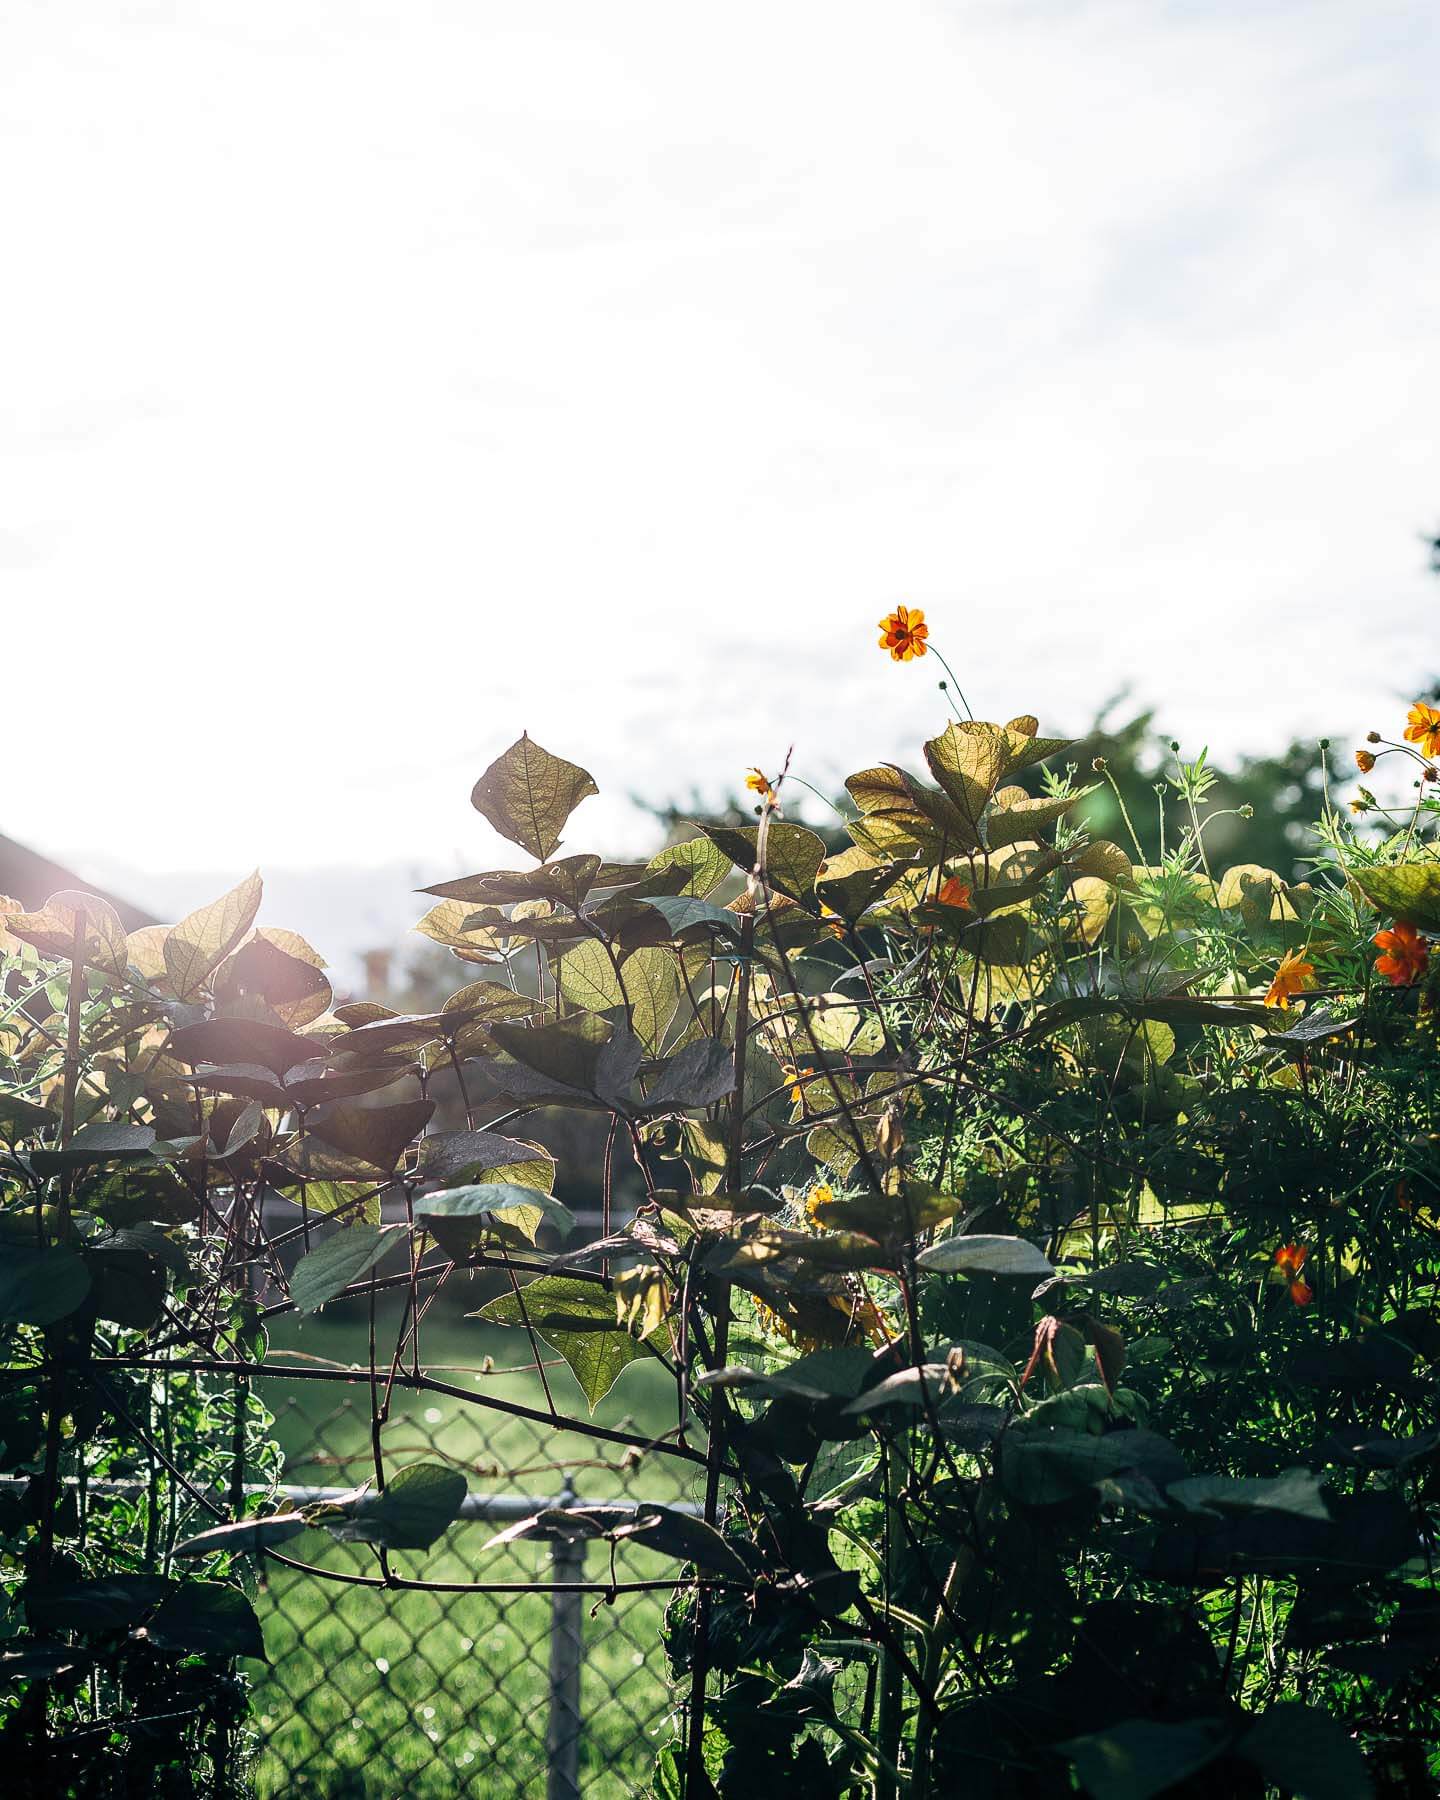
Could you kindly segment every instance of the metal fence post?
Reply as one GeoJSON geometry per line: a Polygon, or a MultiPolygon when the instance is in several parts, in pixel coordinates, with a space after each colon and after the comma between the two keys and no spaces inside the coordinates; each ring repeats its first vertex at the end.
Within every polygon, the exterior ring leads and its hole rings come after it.
{"type": "MultiPolygon", "coordinates": [[[[583,1595],[577,1591],[565,1592],[558,1584],[582,1582],[584,1578],[585,1542],[580,1537],[555,1539],[551,1555],[551,1581],[554,1586],[551,1601],[548,1714],[546,1740],[548,1770],[547,1800],[580,1800],[579,1763],[581,1725],[580,1708],[580,1680],[583,1651],[583,1595]]],[[[561,1506],[574,1504],[574,1491],[567,1476],[561,1498],[561,1506]]]]}

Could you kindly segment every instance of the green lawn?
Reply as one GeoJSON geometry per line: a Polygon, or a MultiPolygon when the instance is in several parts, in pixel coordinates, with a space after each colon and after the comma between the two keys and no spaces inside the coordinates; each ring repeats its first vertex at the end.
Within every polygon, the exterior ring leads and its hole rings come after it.
{"type": "MultiPolygon", "coordinates": [[[[543,1794],[550,1600],[541,1591],[502,1596],[387,1593],[329,1582],[271,1565],[258,1604],[272,1665],[254,1693],[261,1743],[259,1794],[359,1797],[543,1794]]],[[[543,1465],[566,1460],[580,1497],[672,1500],[696,1493],[685,1466],[653,1454],[628,1473],[619,1466],[624,1451],[445,1397],[397,1392],[383,1438],[387,1469],[438,1457],[464,1470],[471,1491],[553,1496],[561,1479],[543,1465]]],[[[664,1592],[585,1599],[581,1753],[583,1792],[602,1800],[644,1792],[656,1745],[671,1736],[659,1634],[664,1592]]],[[[263,1382],[293,1480],[349,1486],[370,1476],[369,1385],[275,1380],[263,1382]]],[[[436,1365],[479,1366],[488,1354],[500,1370],[526,1361],[525,1336],[458,1319],[425,1330],[424,1363],[455,1386],[532,1405],[545,1403],[534,1371],[477,1375],[436,1365]]],[[[397,1575],[437,1581],[501,1580],[545,1583],[549,1547],[526,1543],[481,1554],[496,1525],[459,1523],[430,1552],[393,1556],[397,1575]]],[[[653,1434],[674,1421],[674,1391],[661,1368],[636,1364],[625,1371],[595,1417],[653,1434]]],[[[363,1364],[368,1356],[364,1326],[323,1319],[285,1323],[271,1350],[363,1364]]],[[[375,1574],[374,1554],[315,1531],[285,1545],[286,1553],[330,1569],[375,1574]]],[[[675,1564],[627,1547],[617,1567],[621,1580],[669,1575],[675,1564]]],[[[547,1370],[558,1408],[583,1415],[586,1406],[567,1368],[547,1370]]],[[[592,1548],[585,1574],[603,1580],[609,1562],[592,1548]]],[[[393,1341],[393,1322],[382,1322],[378,1342],[393,1341]]]]}

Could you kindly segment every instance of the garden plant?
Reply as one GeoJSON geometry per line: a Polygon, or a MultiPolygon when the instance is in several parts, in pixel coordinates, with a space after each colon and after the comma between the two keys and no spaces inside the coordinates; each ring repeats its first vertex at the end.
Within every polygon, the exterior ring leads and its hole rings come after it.
{"type": "MultiPolygon", "coordinates": [[[[1031,715],[979,722],[946,669],[951,717],[916,752],[925,769],[862,767],[833,807],[786,760],[748,771],[753,823],[711,823],[645,862],[615,863],[561,844],[592,777],[524,736],[480,775],[471,800],[527,865],[437,884],[419,929],[466,965],[441,1009],[419,1015],[335,1001],[319,955],[296,934],[257,924],[258,877],[175,926],[125,934],[105,901],[75,892],[0,913],[6,996],[0,1016],[0,1547],[9,1605],[0,1652],[6,1760],[36,1794],[243,1793],[253,1741],[237,1659],[264,1654],[248,1593],[267,1559],[308,1567],[302,1534],[325,1529],[373,1546],[373,1574],[318,1578],[413,1588],[466,1492],[462,1470],[385,1454],[391,1394],[429,1386],[422,1335],[437,1293],[477,1288],[478,1316],[508,1327],[544,1382],[544,1407],[463,1395],[694,1470],[704,1517],[657,1505],[540,1512],[507,1539],[583,1534],[610,1552],[593,1603],[624,1589],[629,1546],[674,1559],[666,1632],[676,1724],[653,1775],[662,1800],[727,1796],[1295,1796],[1430,1795],[1440,1774],[1440,1617],[1432,1524],[1440,1493],[1440,956],[1440,711],[1418,700],[1397,732],[1345,753],[1366,783],[1349,802],[1325,793],[1306,873],[1213,862],[1215,774],[1176,749],[1143,811],[1031,715]],[[336,1503],[296,1511],[266,1496],[279,1467],[252,1384],[275,1316],[402,1294],[400,1331],[371,1345],[372,1478],[336,1503]],[[641,1358],[669,1371],[674,1419],[654,1436],[572,1418],[544,1377],[558,1354],[592,1407],[641,1358]],[[546,1122],[583,1114],[596,1167],[558,1170],[546,1122]],[[580,1241],[562,1195],[583,1175],[602,1195],[603,1235],[580,1241]],[[1101,797],[1124,827],[1103,839],[1084,822],[1101,797]]],[[[897,608],[880,639],[905,681],[937,654],[922,613],[897,608]]]]}

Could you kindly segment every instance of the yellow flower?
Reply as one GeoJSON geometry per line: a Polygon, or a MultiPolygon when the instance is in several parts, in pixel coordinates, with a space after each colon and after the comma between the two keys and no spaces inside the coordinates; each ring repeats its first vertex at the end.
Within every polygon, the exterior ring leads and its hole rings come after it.
{"type": "Polygon", "coordinates": [[[1291,996],[1313,986],[1315,973],[1314,965],[1303,959],[1298,951],[1291,951],[1284,957],[1277,970],[1265,998],[1265,1005],[1288,1010],[1291,996]]]}
{"type": "Polygon", "coordinates": [[[1403,734],[1406,741],[1418,745],[1423,755],[1428,758],[1440,757],[1440,710],[1418,699],[1409,709],[1407,726],[1403,734]]]}
{"type": "Polygon", "coordinates": [[[902,661],[925,655],[927,648],[928,627],[925,623],[923,610],[899,606],[878,623],[882,635],[879,641],[880,647],[888,650],[893,660],[902,661]]]}
{"type": "Polygon", "coordinates": [[[746,788],[760,796],[761,800],[770,801],[774,799],[774,790],[768,778],[757,768],[752,767],[747,772],[745,779],[746,788]]]}
{"type": "Polygon", "coordinates": [[[1355,759],[1357,766],[1362,773],[1370,773],[1376,765],[1376,758],[1373,753],[1363,750],[1356,750],[1355,759]]]}
{"type": "Polygon", "coordinates": [[[806,1196],[804,1202],[804,1210],[808,1221],[817,1228],[821,1223],[816,1216],[817,1209],[830,1203],[834,1200],[833,1188],[827,1183],[816,1184],[806,1196]]]}
{"type": "Polygon", "coordinates": [[[841,916],[827,904],[822,901],[820,907],[822,919],[826,920],[825,929],[828,934],[837,939],[843,940],[845,936],[845,927],[841,916]]]}

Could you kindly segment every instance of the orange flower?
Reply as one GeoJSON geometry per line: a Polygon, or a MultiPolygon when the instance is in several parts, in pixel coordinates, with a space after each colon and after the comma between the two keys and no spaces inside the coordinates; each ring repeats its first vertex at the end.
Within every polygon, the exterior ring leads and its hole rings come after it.
{"type": "Polygon", "coordinates": [[[1386,976],[1393,987],[1410,986],[1424,973],[1427,966],[1429,949],[1428,941],[1409,923],[1398,923],[1391,929],[1374,933],[1373,943],[1384,953],[1375,962],[1377,972],[1386,976]]]}
{"type": "Polygon", "coordinates": [[[1307,1246],[1292,1243],[1282,1246],[1275,1252],[1274,1261],[1277,1272],[1285,1279],[1291,1300],[1296,1306],[1305,1307],[1312,1303],[1314,1296],[1313,1290],[1303,1278],[1301,1272],[1309,1254],[1307,1246]]]}
{"type": "Polygon", "coordinates": [[[1265,998],[1265,1005],[1288,1010],[1291,996],[1314,985],[1315,970],[1313,964],[1303,959],[1298,951],[1291,951],[1284,957],[1277,970],[1265,998]]]}
{"type": "Polygon", "coordinates": [[[793,1104],[803,1104],[804,1098],[803,1083],[814,1075],[814,1069],[809,1067],[799,1068],[792,1064],[787,1063],[782,1066],[782,1073],[789,1098],[793,1104]]]}
{"type": "Polygon", "coordinates": [[[1416,701],[1409,710],[1407,727],[1404,732],[1404,739],[1419,746],[1422,754],[1428,758],[1440,757],[1440,710],[1422,701],[1416,701]]]}
{"type": "Polygon", "coordinates": [[[746,772],[745,785],[747,789],[759,795],[762,800],[774,800],[774,791],[767,777],[757,768],[752,767],[746,772]]]}
{"type": "Polygon", "coordinates": [[[1376,767],[1376,758],[1373,753],[1365,750],[1357,750],[1354,755],[1357,766],[1362,773],[1369,773],[1376,767]]]}
{"type": "Polygon", "coordinates": [[[878,623],[883,636],[879,640],[880,647],[888,650],[893,660],[902,661],[925,655],[927,648],[928,627],[925,623],[923,610],[899,606],[878,623]]]}
{"type": "Polygon", "coordinates": [[[965,909],[970,907],[972,888],[960,881],[958,877],[952,876],[944,881],[937,894],[937,904],[965,909]]]}

